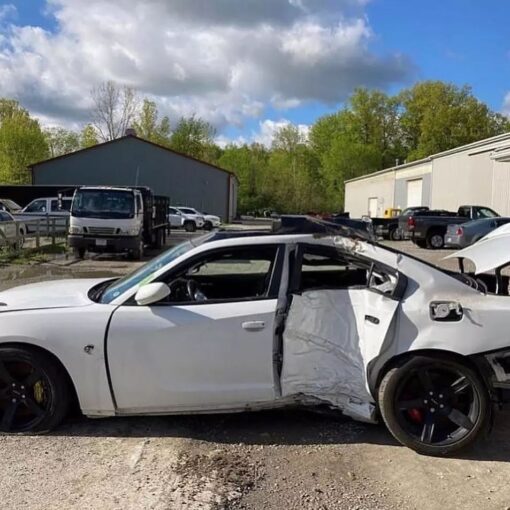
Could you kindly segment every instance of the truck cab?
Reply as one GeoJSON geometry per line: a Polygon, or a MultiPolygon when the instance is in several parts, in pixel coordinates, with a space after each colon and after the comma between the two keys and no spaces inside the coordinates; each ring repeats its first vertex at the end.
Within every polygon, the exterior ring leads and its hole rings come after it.
{"type": "Polygon", "coordinates": [[[73,248],[78,258],[83,258],[86,251],[97,252],[126,252],[138,260],[143,256],[144,246],[144,203],[141,192],[137,189],[131,188],[97,187],[81,187],[75,191],[72,203],[69,233],[69,246],[73,248]]]}

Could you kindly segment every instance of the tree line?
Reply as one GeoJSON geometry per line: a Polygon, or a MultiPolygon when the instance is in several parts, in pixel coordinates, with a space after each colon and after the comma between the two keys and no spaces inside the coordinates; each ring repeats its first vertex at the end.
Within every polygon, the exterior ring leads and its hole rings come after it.
{"type": "Polygon", "coordinates": [[[343,206],[345,180],[385,168],[422,158],[448,149],[510,131],[510,120],[477,99],[468,86],[461,87],[439,81],[424,81],[393,96],[377,90],[357,89],[339,111],[319,118],[305,136],[296,125],[287,124],[275,132],[270,147],[257,143],[219,147],[215,142],[216,132],[213,126],[197,116],[183,117],[174,123],[166,116],[160,116],[156,103],[146,98],[141,101],[134,89],[107,82],[94,89],[91,94],[94,104],[90,121],[79,132],[58,127],[46,128],[15,100],[0,98],[0,183],[20,184],[31,182],[27,166],[40,160],[65,154],[123,136],[127,128],[134,128],[138,136],[232,171],[239,177],[239,212],[269,209],[280,212],[339,211],[343,206]]]}

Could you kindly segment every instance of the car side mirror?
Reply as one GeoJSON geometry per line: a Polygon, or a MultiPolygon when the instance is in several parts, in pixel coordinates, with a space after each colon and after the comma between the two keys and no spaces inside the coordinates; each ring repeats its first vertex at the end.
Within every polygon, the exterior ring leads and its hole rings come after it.
{"type": "Polygon", "coordinates": [[[135,300],[139,306],[144,306],[154,304],[164,299],[170,295],[170,288],[165,283],[157,282],[155,283],[150,283],[142,286],[137,292],[135,296],[135,300]]]}

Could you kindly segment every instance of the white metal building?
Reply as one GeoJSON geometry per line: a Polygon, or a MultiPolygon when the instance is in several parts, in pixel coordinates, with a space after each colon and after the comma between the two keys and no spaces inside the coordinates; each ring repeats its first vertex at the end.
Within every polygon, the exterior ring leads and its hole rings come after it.
{"type": "Polygon", "coordinates": [[[349,180],[345,184],[345,209],[353,218],[369,215],[373,217],[382,217],[385,209],[394,207],[403,209],[410,206],[428,206],[435,209],[455,210],[461,205],[484,205],[492,208],[502,215],[510,216],[510,132],[433,155],[423,159],[349,180]]]}

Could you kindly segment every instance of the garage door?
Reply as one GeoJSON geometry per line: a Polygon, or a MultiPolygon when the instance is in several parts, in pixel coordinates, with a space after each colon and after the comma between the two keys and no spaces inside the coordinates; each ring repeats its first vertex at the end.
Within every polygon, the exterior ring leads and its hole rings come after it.
{"type": "Polygon", "coordinates": [[[378,199],[379,198],[375,197],[373,198],[369,198],[368,201],[368,211],[369,217],[373,218],[377,217],[378,209],[378,199]]]}
{"type": "Polygon", "coordinates": [[[422,186],[423,182],[422,179],[415,179],[407,182],[407,207],[420,206],[422,205],[422,186]]]}

